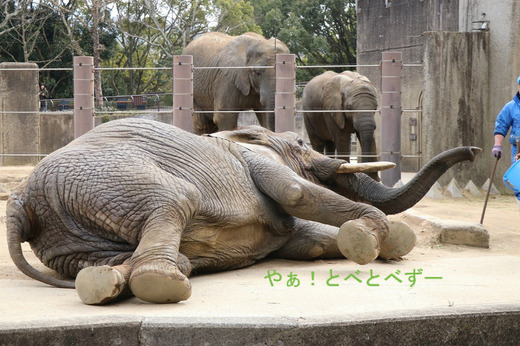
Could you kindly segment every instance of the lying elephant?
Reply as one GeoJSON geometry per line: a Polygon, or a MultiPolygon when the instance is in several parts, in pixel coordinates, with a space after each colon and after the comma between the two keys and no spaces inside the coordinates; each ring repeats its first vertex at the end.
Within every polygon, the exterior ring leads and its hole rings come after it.
{"type": "MultiPolygon", "coordinates": [[[[126,119],[109,122],[99,126],[42,160],[30,175],[11,195],[7,203],[7,234],[9,251],[14,262],[21,271],[30,277],[58,287],[75,287],[82,301],[88,304],[101,304],[132,294],[145,301],[163,303],[188,299],[191,293],[189,274],[226,270],[248,266],[267,256],[290,259],[347,258],[360,264],[369,263],[378,257],[393,258],[405,255],[415,246],[415,235],[409,228],[388,222],[385,214],[398,213],[414,205],[445,170],[457,162],[473,159],[480,149],[475,147],[461,147],[444,152],[433,159],[405,187],[387,188],[362,173],[356,173],[358,166],[325,156],[313,150],[293,133],[274,133],[262,127],[251,127],[204,136],[198,136],[162,123],[140,119],[126,119]],[[23,258],[21,242],[29,241],[34,252],[45,265],[66,277],[77,277],[75,282],[55,278],[37,271],[23,258]]],[[[373,171],[373,166],[388,168],[385,163],[361,164],[361,168],[373,171]]]]}
{"type": "Polygon", "coordinates": [[[304,88],[302,100],[302,106],[304,110],[360,110],[356,112],[308,112],[304,114],[304,122],[312,147],[318,151],[333,155],[336,150],[338,155],[350,155],[351,145],[351,134],[355,133],[360,144],[363,157],[362,162],[376,161],[375,155],[377,154],[374,132],[376,128],[374,113],[378,106],[376,89],[367,77],[348,70],[338,74],[332,71],[328,71],[313,78],[304,88]]]}
{"type": "Polygon", "coordinates": [[[199,134],[211,133],[224,130],[234,130],[237,126],[238,112],[251,109],[264,112],[257,112],[257,117],[261,125],[274,131],[274,116],[273,111],[275,104],[275,72],[274,67],[276,54],[288,54],[289,50],[286,45],[278,40],[272,39],[267,40],[263,36],[253,33],[246,33],[239,36],[231,36],[217,32],[210,32],[202,35],[187,45],[183,52],[184,55],[192,55],[195,68],[193,78],[193,95],[194,107],[196,111],[216,111],[212,113],[195,113],[193,117],[194,133],[199,134]]]}

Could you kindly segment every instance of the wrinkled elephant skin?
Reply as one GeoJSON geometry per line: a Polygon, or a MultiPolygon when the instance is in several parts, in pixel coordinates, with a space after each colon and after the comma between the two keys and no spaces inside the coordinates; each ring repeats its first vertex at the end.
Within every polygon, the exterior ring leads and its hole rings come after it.
{"type": "Polygon", "coordinates": [[[288,54],[289,50],[284,43],[274,39],[267,40],[263,36],[253,33],[246,33],[239,36],[231,36],[216,32],[211,32],[202,35],[187,45],[183,52],[184,55],[192,55],[195,69],[193,78],[193,96],[195,112],[193,118],[194,130],[195,134],[204,134],[227,130],[232,130],[237,127],[238,111],[251,110],[257,111],[257,117],[261,125],[274,131],[274,116],[272,112],[274,108],[275,78],[274,67],[276,54],[288,54]],[[210,111],[215,113],[197,113],[197,111],[210,111]]]}
{"type": "Polygon", "coordinates": [[[349,173],[355,165],[327,157],[313,150],[292,132],[278,134],[257,126],[205,136],[198,136],[163,123],[141,119],[115,120],[99,126],[42,160],[24,182],[12,192],[7,204],[7,228],[8,248],[14,263],[27,276],[58,287],[75,287],[82,301],[88,304],[101,304],[132,295],[149,302],[166,303],[188,299],[191,294],[190,274],[228,270],[248,266],[267,256],[291,259],[348,258],[362,265],[378,258],[400,257],[411,251],[415,243],[415,233],[403,225],[394,227],[386,218],[386,213],[397,213],[413,206],[445,170],[460,161],[473,160],[480,149],[473,147],[456,148],[440,154],[422,169],[413,181],[400,188],[388,188],[367,177],[364,173],[349,173]],[[75,282],[51,277],[34,269],[23,257],[21,242],[29,242],[37,257],[47,266],[65,277],[76,278],[75,282]]]}

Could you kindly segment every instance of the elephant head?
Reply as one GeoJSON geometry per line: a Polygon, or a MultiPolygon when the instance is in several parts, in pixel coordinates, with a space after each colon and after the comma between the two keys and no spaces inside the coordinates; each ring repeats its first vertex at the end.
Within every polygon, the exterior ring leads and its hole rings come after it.
{"type": "Polygon", "coordinates": [[[330,110],[358,110],[355,112],[332,112],[325,116],[329,130],[332,132],[338,131],[338,134],[333,133],[333,137],[336,137],[335,143],[339,142],[338,135],[349,136],[351,130],[355,132],[360,144],[362,152],[362,162],[369,162],[376,161],[375,155],[377,155],[374,133],[376,126],[374,116],[374,112],[377,108],[377,91],[370,81],[365,77],[357,73],[349,71],[345,71],[334,76],[324,85],[322,96],[323,109],[330,110]]]}
{"type": "MultiPolygon", "coordinates": [[[[247,33],[232,39],[226,47],[222,49],[217,57],[215,65],[223,68],[222,73],[233,83],[243,96],[248,96],[259,100],[251,107],[256,110],[273,110],[275,103],[275,72],[274,67],[276,54],[288,54],[289,50],[284,43],[274,38],[267,40],[261,35],[254,33],[247,33]],[[250,67],[246,69],[240,68],[231,68],[238,66],[246,66],[250,67]]],[[[270,129],[274,129],[274,115],[270,113],[259,113],[258,117],[261,124],[270,129]]]]}
{"type": "Polygon", "coordinates": [[[376,162],[356,164],[337,159],[333,159],[314,150],[308,146],[294,132],[275,133],[260,127],[249,127],[232,131],[224,131],[212,135],[230,140],[268,158],[286,166],[305,179],[327,188],[351,200],[373,205],[386,214],[396,214],[404,211],[412,207],[425,195],[440,176],[455,164],[466,160],[473,161],[481,149],[477,147],[466,146],[451,149],[437,155],[422,168],[408,184],[398,188],[389,188],[377,182],[366,174],[394,167],[392,162],[376,162]]]}

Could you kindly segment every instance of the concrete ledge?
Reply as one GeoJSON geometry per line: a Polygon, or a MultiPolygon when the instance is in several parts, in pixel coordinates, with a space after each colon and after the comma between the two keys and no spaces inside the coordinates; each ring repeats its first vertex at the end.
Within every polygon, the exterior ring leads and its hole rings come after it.
{"type": "Polygon", "coordinates": [[[450,221],[445,221],[436,226],[440,227],[440,242],[458,245],[465,245],[478,247],[489,248],[489,234],[485,228],[480,224],[474,224],[450,221]]]}
{"type": "Polygon", "coordinates": [[[408,217],[414,219],[418,222],[428,222],[435,232],[438,233],[438,238],[440,242],[458,245],[463,245],[486,248],[489,248],[490,236],[486,229],[480,224],[446,220],[443,220],[438,218],[423,214],[412,209],[410,209],[403,213],[408,217]]]}
{"type": "Polygon", "coordinates": [[[385,316],[379,319],[373,319],[346,321],[335,321],[333,316],[317,321],[306,321],[303,317],[297,320],[284,320],[280,318],[252,320],[246,318],[240,324],[235,317],[228,321],[224,318],[217,320],[197,320],[182,322],[180,317],[149,319],[116,318],[110,321],[101,319],[94,323],[83,320],[65,322],[63,325],[33,327],[25,326],[18,328],[0,330],[0,345],[29,345],[38,340],[38,344],[83,345],[223,345],[231,344],[254,345],[297,345],[301,344],[324,345],[337,344],[416,345],[515,344],[520,337],[520,310],[509,309],[489,311],[455,311],[451,314],[438,315],[434,312],[430,315],[395,317],[385,316]]]}

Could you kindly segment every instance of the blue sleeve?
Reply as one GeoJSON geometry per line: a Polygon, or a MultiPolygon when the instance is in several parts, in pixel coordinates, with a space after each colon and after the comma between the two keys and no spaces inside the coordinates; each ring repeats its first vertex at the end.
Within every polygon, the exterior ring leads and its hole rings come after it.
{"type": "Polygon", "coordinates": [[[512,125],[513,121],[510,109],[510,103],[512,102],[510,102],[506,104],[498,115],[496,120],[495,125],[494,135],[499,134],[503,135],[505,138],[509,130],[512,125]]]}

